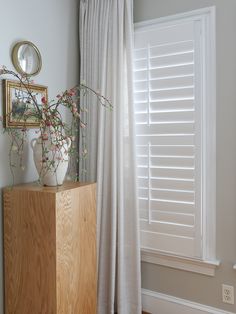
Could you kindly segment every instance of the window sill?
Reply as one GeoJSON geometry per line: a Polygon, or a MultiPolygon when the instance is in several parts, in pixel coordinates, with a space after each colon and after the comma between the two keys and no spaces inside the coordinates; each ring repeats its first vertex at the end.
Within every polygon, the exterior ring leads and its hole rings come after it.
{"type": "MultiPolygon", "coordinates": [[[[191,259],[186,257],[182,257],[166,254],[165,253],[152,250],[148,249],[142,249],[141,252],[141,261],[168,267],[182,270],[201,274],[209,276],[215,276],[215,272],[216,268],[220,266],[220,261],[214,260],[204,260],[191,259]]],[[[234,269],[236,269],[236,265],[235,263],[234,269]]]]}

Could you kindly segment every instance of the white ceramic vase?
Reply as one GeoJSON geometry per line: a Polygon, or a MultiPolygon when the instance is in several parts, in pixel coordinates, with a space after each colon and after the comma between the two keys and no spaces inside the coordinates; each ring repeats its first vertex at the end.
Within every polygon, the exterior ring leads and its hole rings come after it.
{"type": "Polygon", "coordinates": [[[40,181],[43,185],[50,186],[55,186],[62,185],[64,181],[68,169],[69,157],[68,152],[70,148],[71,144],[70,138],[62,141],[64,142],[56,146],[53,140],[42,140],[42,137],[31,139],[31,147],[33,151],[33,156],[36,168],[39,175],[40,181]],[[46,153],[42,154],[43,149],[46,153]]]}

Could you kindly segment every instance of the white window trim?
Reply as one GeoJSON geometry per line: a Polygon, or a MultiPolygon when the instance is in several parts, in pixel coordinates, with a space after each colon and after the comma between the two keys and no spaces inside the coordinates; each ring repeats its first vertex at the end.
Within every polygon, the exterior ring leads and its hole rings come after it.
{"type": "Polygon", "coordinates": [[[152,250],[148,249],[142,249],[141,254],[141,258],[142,262],[145,262],[159,265],[186,271],[197,273],[209,276],[215,276],[215,272],[216,268],[220,266],[220,261],[216,260],[207,260],[193,259],[185,257],[182,257],[152,250]]]}
{"type": "MultiPolygon", "coordinates": [[[[204,220],[202,225],[203,243],[202,241],[203,251],[203,257],[201,260],[197,259],[191,259],[167,254],[153,250],[142,249],[141,255],[142,261],[148,262],[175,268],[199,273],[211,276],[214,276],[216,267],[220,266],[220,262],[216,260],[216,201],[216,188],[215,184],[216,180],[216,136],[215,132],[216,128],[216,57],[215,53],[216,49],[215,36],[215,7],[209,7],[174,15],[137,23],[134,26],[135,30],[155,27],[157,23],[162,24],[165,28],[169,24],[173,23],[173,19],[177,23],[182,23],[183,19],[193,21],[198,20],[202,21],[205,28],[206,35],[203,39],[206,56],[203,69],[205,78],[202,103],[202,114],[205,119],[202,120],[202,143],[203,147],[202,162],[202,177],[208,179],[202,182],[202,204],[204,220]],[[211,118],[211,127],[209,127],[208,122],[211,118]],[[207,209],[207,216],[205,214],[207,209]],[[206,195],[208,195],[206,200],[206,195]]],[[[236,264],[233,268],[236,269],[236,264]]]]}

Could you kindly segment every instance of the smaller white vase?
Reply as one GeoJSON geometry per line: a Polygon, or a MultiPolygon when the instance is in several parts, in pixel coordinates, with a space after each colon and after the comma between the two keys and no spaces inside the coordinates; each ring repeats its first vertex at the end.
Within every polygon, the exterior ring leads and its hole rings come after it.
{"type": "Polygon", "coordinates": [[[33,151],[33,155],[34,161],[37,171],[39,175],[40,181],[43,185],[50,186],[56,186],[63,184],[68,168],[69,158],[68,150],[69,151],[71,144],[70,138],[63,140],[63,143],[60,143],[59,148],[55,145],[52,140],[43,140],[40,136],[39,138],[35,138],[31,140],[31,147],[33,151]],[[42,151],[44,150],[48,151],[43,154],[42,151]]]}

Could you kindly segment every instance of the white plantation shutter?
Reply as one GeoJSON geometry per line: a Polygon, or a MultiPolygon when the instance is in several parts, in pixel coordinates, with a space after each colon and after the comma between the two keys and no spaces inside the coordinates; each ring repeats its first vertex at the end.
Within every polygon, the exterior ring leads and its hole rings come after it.
{"type": "Polygon", "coordinates": [[[202,24],[199,20],[192,20],[168,24],[168,26],[158,25],[136,29],[135,34],[134,69],[134,92],[136,128],[138,189],[141,236],[141,242],[142,248],[157,250],[184,256],[201,258],[202,254],[202,137],[202,112],[203,66],[202,24]]]}

